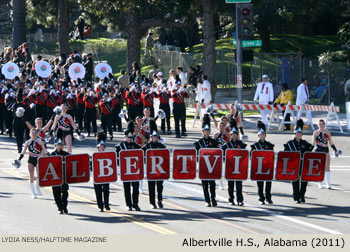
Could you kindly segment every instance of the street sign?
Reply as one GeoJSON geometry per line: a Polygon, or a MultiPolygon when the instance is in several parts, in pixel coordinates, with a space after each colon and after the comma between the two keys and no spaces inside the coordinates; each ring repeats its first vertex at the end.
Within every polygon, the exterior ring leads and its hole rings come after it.
{"type": "Polygon", "coordinates": [[[243,40],[242,42],[242,46],[243,48],[248,47],[261,47],[262,45],[262,40],[243,40]]]}
{"type": "Polygon", "coordinates": [[[226,3],[249,3],[252,1],[250,0],[225,0],[226,3]]]}

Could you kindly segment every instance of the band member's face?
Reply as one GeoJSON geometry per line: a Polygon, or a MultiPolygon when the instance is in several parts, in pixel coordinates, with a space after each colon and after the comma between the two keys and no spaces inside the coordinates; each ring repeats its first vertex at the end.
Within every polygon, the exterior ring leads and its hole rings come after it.
{"type": "Polygon", "coordinates": [[[145,116],[148,117],[150,116],[150,110],[145,110],[144,113],[145,116]]]}
{"type": "Polygon", "coordinates": [[[152,136],[151,140],[152,138],[152,142],[154,142],[154,143],[158,141],[158,136],[152,136]]]}
{"type": "Polygon", "coordinates": [[[208,138],[210,134],[210,130],[203,130],[203,136],[207,138],[208,138]]]}
{"type": "Polygon", "coordinates": [[[132,138],[130,137],[126,137],[126,142],[131,143],[132,142],[132,138]]]}
{"type": "Polygon", "coordinates": [[[325,122],[321,121],[319,121],[318,126],[319,124],[319,128],[323,130],[324,128],[325,130],[325,122]]]}
{"type": "Polygon", "coordinates": [[[98,149],[100,152],[105,151],[106,146],[104,145],[100,145],[98,148],[98,149]]]}
{"type": "Polygon", "coordinates": [[[62,105],[61,108],[63,112],[67,112],[68,109],[66,105],[62,105]]]}
{"type": "Polygon", "coordinates": [[[234,133],[232,133],[231,136],[232,140],[235,141],[238,139],[238,134],[234,133]]]}
{"type": "Polygon", "coordinates": [[[295,136],[297,140],[301,140],[302,138],[302,133],[301,132],[297,132],[296,131],[295,136]]]}
{"type": "Polygon", "coordinates": [[[220,123],[219,127],[219,131],[222,132],[225,130],[225,124],[224,123],[220,123]]]}
{"type": "Polygon", "coordinates": [[[38,128],[42,128],[42,125],[43,123],[41,119],[36,119],[36,122],[35,120],[36,125],[38,128]]]}
{"type": "Polygon", "coordinates": [[[264,133],[260,133],[258,137],[259,137],[259,140],[264,141],[265,141],[266,135],[264,133]]]}

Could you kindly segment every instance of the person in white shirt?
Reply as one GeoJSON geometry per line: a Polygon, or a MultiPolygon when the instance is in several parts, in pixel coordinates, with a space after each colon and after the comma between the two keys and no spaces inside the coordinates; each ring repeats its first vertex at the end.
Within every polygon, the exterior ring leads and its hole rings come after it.
{"type": "MultiPolygon", "coordinates": [[[[309,88],[308,90],[307,84],[308,86],[308,82],[307,78],[303,78],[302,81],[302,83],[298,86],[297,91],[296,105],[301,105],[308,104],[310,97],[309,88]]],[[[308,123],[309,125],[313,125],[311,110],[307,112],[308,123]]]]}
{"type": "Polygon", "coordinates": [[[201,102],[203,105],[204,103],[206,107],[210,104],[211,100],[211,87],[210,89],[211,84],[210,83],[207,79],[208,79],[207,75],[203,75],[202,78],[202,91],[201,93],[202,97],[201,102]]]}
{"type": "Polygon", "coordinates": [[[181,83],[182,85],[187,84],[187,80],[185,72],[183,72],[183,68],[180,66],[178,66],[177,69],[177,73],[181,81],[181,83]]]}
{"type": "Polygon", "coordinates": [[[175,70],[170,70],[169,73],[169,78],[167,82],[167,86],[169,91],[171,91],[176,88],[176,74],[175,70]]]}
{"type": "MultiPolygon", "coordinates": [[[[273,87],[272,83],[269,82],[269,78],[268,75],[264,74],[263,76],[262,74],[262,82],[258,83],[254,98],[254,103],[255,105],[258,99],[260,105],[264,105],[273,104],[274,98],[274,94],[273,87]]],[[[267,116],[270,111],[266,110],[260,110],[261,118],[264,124],[267,126],[268,122],[267,121],[267,116]]]]}

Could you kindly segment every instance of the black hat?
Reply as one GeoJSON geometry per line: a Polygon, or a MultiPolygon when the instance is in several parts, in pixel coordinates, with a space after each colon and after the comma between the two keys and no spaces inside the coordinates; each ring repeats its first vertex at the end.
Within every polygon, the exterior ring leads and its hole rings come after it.
{"type": "Polygon", "coordinates": [[[202,130],[210,130],[210,118],[209,114],[204,114],[202,121],[202,130]]]}
{"type": "Polygon", "coordinates": [[[258,135],[263,134],[267,135],[266,134],[266,127],[264,123],[260,120],[259,119],[257,123],[258,135]]]}
{"type": "Polygon", "coordinates": [[[294,133],[301,132],[302,134],[303,130],[303,127],[304,123],[302,119],[298,119],[300,120],[297,120],[296,125],[294,131],[294,133]]]}

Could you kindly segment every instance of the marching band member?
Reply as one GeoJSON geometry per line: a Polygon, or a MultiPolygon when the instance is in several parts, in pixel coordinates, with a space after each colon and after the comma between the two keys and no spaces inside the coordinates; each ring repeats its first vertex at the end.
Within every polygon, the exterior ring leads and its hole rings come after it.
{"type": "MultiPolygon", "coordinates": [[[[123,182],[124,192],[126,204],[129,211],[132,211],[132,207],[133,208],[137,211],[141,211],[140,207],[138,206],[139,196],[139,184],[138,180],[133,182],[123,182]],[[133,189],[132,192],[132,198],[131,195],[131,185],[133,189]]],[[[121,150],[134,149],[140,149],[141,147],[133,141],[134,133],[134,129],[135,125],[133,121],[129,121],[128,126],[124,133],[125,135],[125,141],[124,141],[118,145],[115,146],[117,154],[119,158],[119,153],[121,150]]]]}
{"type": "MultiPolygon", "coordinates": [[[[65,165],[63,165],[63,181],[64,181],[62,185],[60,186],[53,186],[52,189],[53,194],[55,202],[58,208],[58,213],[61,214],[68,214],[68,208],[67,210],[69,192],[68,194],[69,186],[65,181],[65,173],[66,175],[65,169],[66,171],[65,165]]],[[[64,157],[70,154],[62,149],[64,148],[62,141],[60,140],[62,139],[58,139],[55,143],[55,149],[51,154],[51,156],[60,156],[64,157]]]]}
{"type": "Polygon", "coordinates": [[[10,138],[12,138],[13,124],[13,115],[12,110],[14,106],[16,103],[15,93],[14,93],[12,88],[10,88],[9,90],[8,88],[8,93],[6,93],[5,98],[5,108],[6,106],[5,115],[5,121],[7,130],[7,134],[8,132],[10,138]]]}
{"type": "Polygon", "coordinates": [[[141,96],[144,108],[149,108],[150,110],[150,115],[153,119],[154,115],[154,105],[153,107],[154,102],[154,98],[156,98],[158,97],[157,93],[155,93],[154,89],[151,89],[151,84],[149,83],[147,83],[145,88],[143,92],[142,90],[141,96]]]}
{"type": "Polygon", "coordinates": [[[129,91],[125,92],[125,100],[127,100],[127,102],[128,118],[131,120],[135,120],[136,116],[140,115],[139,106],[141,98],[140,92],[139,91],[136,86],[132,83],[130,83],[131,89],[130,87],[129,91]]]}
{"type": "Polygon", "coordinates": [[[103,95],[103,99],[99,101],[99,105],[101,109],[101,125],[104,133],[107,134],[107,128],[110,136],[110,140],[114,139],[113,138],[112,123],[112,115],[111,113],[113,109],[114,105],[112,102],[112,98],[108,96],[107,92],[103,95]]]}
{"type": "Polygon", "coordinates": [[[44,143],[38,138],[38,134],[37,130],[33,128],[30,132],[30,136],[31,138],[25,142],[23,150],[18,159],[14,163],[20,164],[20,160],[24,157],[25,154],[27,149],[29,150],[28,169],[30,177],[30,187],[32,194],[33,199],[36,199],[36,195],[41,195],[41,193],[38,178],[36,180],[36,190],[35,192],[34,185],[34,179],[35,181],[34,172],[35,168],[37,165],[37,160],[39,156],[43,156],[45,154],[49,154],[46,149],[44,143]]]}
{"type": "Polygon", "coordinates": [[[76,122],[77,120],[79,130],[82,131],[83,129],[83,123],[85,107],[84,96],[85,91],[84,90],[82,82],[80,78],[79,77],[77,81],[78,85],[78,90],[76,94],[76,111],[76,122]]]}
{"type": "MultiPolygon", "coordinates": [[[[236,190],[237,204],[238,206],[242,206],[244,205],[243,200],[244,200],[242,192],[242,181],[237,181],[229,180],[228,183],[228,189],[229,201],[231,205],[235,205],[234,198],[234,185],[236,182],[236,190]]],[[[230,139],[227,143],[222,146],[223,151],[225,156],[225,151],[228,149],[245,149],[247,145],[240,140],[239,139],[239,133],[237,129],[236,125],[234,125],[231,130],[230,133],[231,138],[230,139]]]]}
{"type": "Polygon", "coordinates": [[[97,128],[96,117],[96,107],[95,107],[98,102],[98,100],[96,96],[92,90],[91,91],[91,87],[88,87],[87,89],[87,93],[84,97],[83,100],[85,104],[85,125],[88,135],[89,136],[90,136],[91,126],[92,123],[93,131],[96,137],[97,128]]]}
{"type": "Polygon", "coordinates": [[[120,116],[119,118],[119,113],[120,113],[123,106],[123,103],[121,91],[120,92],[118,84],[117,84],[114,85],[114,91],[111,93],[113,94],[112,99],[113,108],[112,113],[112,124],[113,130],[117,131],[117,126],[118,128],[118,132],[122,132],[122,124],[120,116]]]}
{"type": "Polygon", "coordinates": [[[187,136],[185,127],[186,119],[186,109],[185,105],[184,100],[189,97],[189,96],[185,90],[181,85],[181,81],[176,83],[176,89],[175,87],[172,91],[171,96],[173,99],[173,111],[175,123],[176,138],[181,138],[181,136],[187,136]],[[181,125],[182,133],[180,137],[180,120],[181,121],[181,125]]]}
{"type": "Polygon", "coordinates": [[[1,74],[0,73],[1,78],[0,83],[0,135],[3,135],[4,133],[4,127],[3,129],[4,124],[5,106],[5,95],[6,89],[3,83],[2,77],[3,78],[5,77],[1,74]]]}
{"type": "MultiPolygon", "coordinates": [[[[110,192],[109,190],[110,186],[109,183],[97,184],[94,183],[94,186],[97,204],[98,207],[100,212],[104,212],[104,207],[107,211],[111,211],[109,204],[109,196],[110,192]]],[[[106,134],[103,132],[99,132],[97,135],[97,148],[99,152],[101,152],[105,151],[106,146],[105,142],[106,138],[106,134]]]]}
{"type": "Polygon", "coordinates": [[[67,151],[72,154],[72,135],[71,126],[80,137],[82,135],[81,134],[79,130],[75,124],[71,115],[67,113],[68,108],[65,104],[61,104],[61,113],[55,116],[55,119],[50,131],[54,132],[56,128],[57,127],[58,127],[57,138],[60,138],[62,142],[65,142],[67,146],[67,151]]]}
{"type": "Polygon", "coordinates": [[[158,92],[159,101],[160,101],[159,109],[162,109],[165,113],[166,117],[165,118],[161,120],[161,129],[163,133],[164,135],[166,126],[168,130],[167,133],[169,136],[171,133],[170,114],[170,107],[169,103],[171,95],[171,92],[167,89],[166,84],[166,82],[163,82],[158,92]]]}
{"type": "Polygon", "coordinates": [[[42,78],[40,76],[34,86],[37,90],[36,95],[36,104],[35,109],[36,113],[36,117],[39,117],[43,118],[43,121],[45,124],[46,120],[46,107],[47,93],[46,93],[44,88],[41,86],[43,82],[42,78]]]}
{"type": "Polygon", "coordinates": [[[239,130],[242,135],[242,139],[243,141],[248,140],[248,135],[244,134],[244,132],[241,117],[239,111],[240,113],[240,107],[237,105],[239,104],[232,103],[230,106],[230,112],[226,115],[227,121],[231,121],[229,120],[233,119],[235,120],[239,130]]]}
{"type": "Polygon", "coordinates": [[[47,99],[46,103],[47,111],[47,118],[51,118],[53,114],[54,114],[53,109],[58,106],[57,101],[58,95],[57,97],[56,91],[54,88],[53,83],[51,79],[49,79],[48,82],[49,89],[46,94],[47,99]]]}
{"type": "MultiPolygon", "coordinates": [[[[272,104],[274,99],[274,93],[272,84],[267,80],[269,80],[268,75],[264,74],[263,76],[262,74],[262,82],[258,83],[254,98],[254,104],[256,104],[256,102],[259,98],[259,104],[262,105],[272,104]]],[[[261,119],[265,125],[268,125],[267,119],[268,111],[266,110],[260,110],[261,118],[261,119]]]]}
{"type": "MultiPolygon", "coordinates": [[[[336,148],[333,141],[330,133],[326,128],[325,122],[322,118],[319,121],[319,130],[314,131],[313,134],[313,138],[312,145],[315,146],[316,144],[316,152],[323,152],[327,154],[326,165],[325,177],[326,181],[327,189],[331,189],[330,176],[330,156],[329,151],[328,144],[330,144],[333,150],[336,157],[337,157],[342,154],[341,150],[336,148]]],[[[324,187],[323,186],[323,182],[320,182],[319,187],[320,188],[324,187]]]]}
{"type": "MultiPolygon", "coordinates": [[[[296,124],[296,126],[294,132],[295,136],[293,140],[288,141],[284,146],[284,151],[293,151],[300,152],[300,157],[303,158],[304,153],[308,151],[312,151],[313,147],[310,143],[305,140],[302,139],[303,133],[303,127],[304,123],[302,119],[299,119],[296,124]]],[[[305,195],[307,186],[307,182],[305,182],[301,180],[302,170],[302,162],[300,162],[299,175],[298,180],[292,182],[293,188],[293,198],[295,202],[299,204],[301,203],[305,203],[305,195]]]]}
{"type": "MultiPolygon", "coordinates": [[[[260,119],[257,123],[259,141],[251,145],[251,151],[256,150],[273,150],[274,146],[273,144],[265,140],[266,136],[266,130],[265,125],[260,119]]],[[[272,182],[270,181],[265,181],[267,182],[262,181],[258,181],[257,184],[258,188],[259,200],[259,204],[261,205],[265,205],[265,198],[268,204],[273,204],[272,198],[271,195],[271,190],[272,182]],[[265,184],[265,196],[264,193],[264,182],[265,184]]]]}
{"type": "Polygon", "coordinates": [[[18,153],[21,153],[22,151],[23,142],[25,129],[25,124],[23,120],[23,117],[27,108],[23,101],[23,90],[21,87],[18,91],[16,99],[16,103],[13,107],[12,109],[13,113],[13,125],[14,131],[16,138],[18,153]]]}
{"type": "MultiPolygon", "coordinates": [[[[157,208],[155,201],[155,187],[157,187],[158,206],[159,208],[163,208],[162,199],[163,201],[163,195],[162,197],[163,189],[163,181],[160,180],[156,181],[152,181],[148,180],[149,197],[150,203],[152,208],[155,209],[157,208]]],[[[163,149],[167,148],[163,144],[159,142],[159,136],[157,131],[156,128],[152,127],[151,142],[147,144],[142,149],[146,152],[147,149],[163,149]]]]}
{"type": "MultiPolygon", "coordinates": [[[[203,117],[202,131],[203,137],[198,141],[194,143],[196,150],[198,151],[202,148],[217,148],[219,147],[219,143],[217,141],[210,137],[210,121],[209,114],[205,114],[203,117]]],[[[213,206],[213,207],[217,206],[216,195],[216,185],[215,180],[202,180],[202,186],[206,203],[207,203],[206,206],[209,207],[213,206]],[[209,194],[208,187],[210,187],[210,196],[209,194]]]]}

